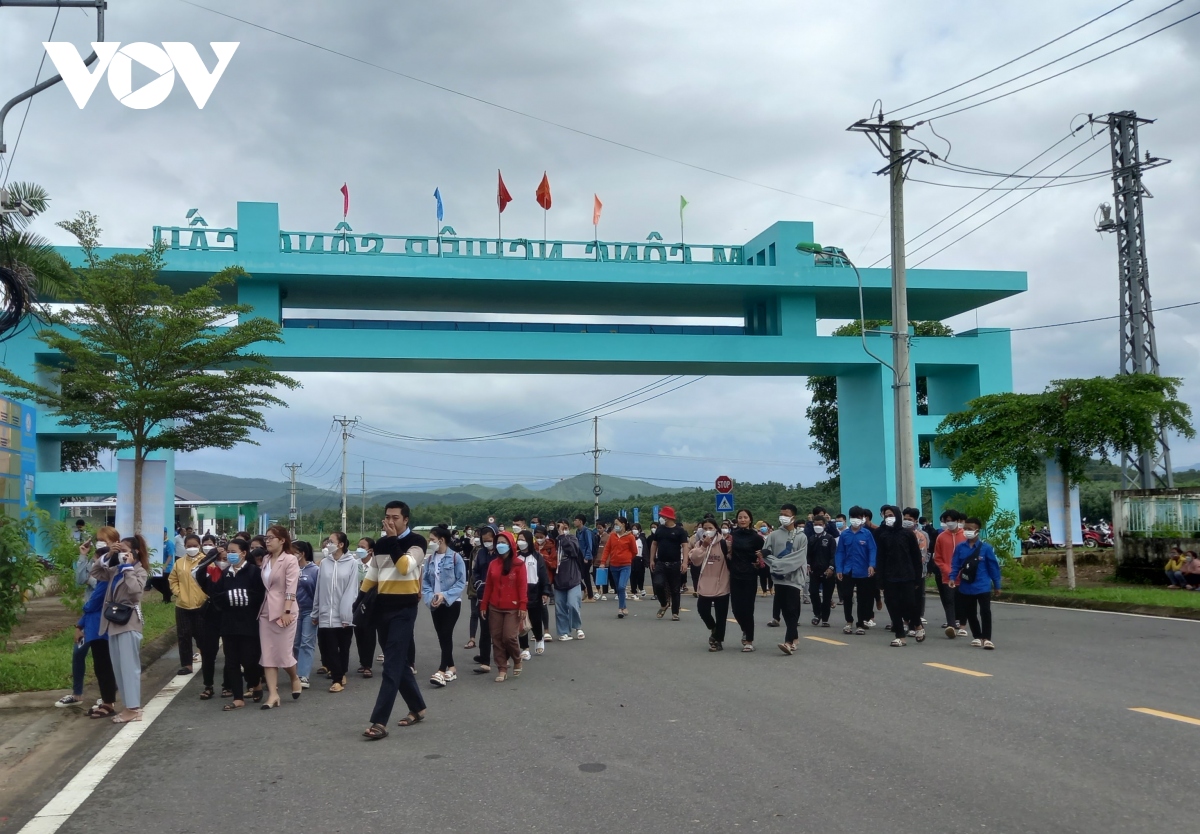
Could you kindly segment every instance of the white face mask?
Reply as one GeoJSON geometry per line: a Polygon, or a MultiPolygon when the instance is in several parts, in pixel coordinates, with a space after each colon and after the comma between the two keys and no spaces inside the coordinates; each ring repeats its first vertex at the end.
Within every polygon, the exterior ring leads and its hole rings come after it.
{"type": "Polygon", "coordinates": [[[528,542],[522,539],[517,542],[519,551],[526,552],[529,548],[528,542]]]}
{"type": "Polygon", "coordinates": [[[904,528],[909,529],[913,528],[915,526],[915,522],[910,519],[904,519],[902,523],[904,528]]]}
{"type": "Polygon", "coordinates": [[[214,549],[212,545],[206,545],[202,547],[203,552],[207,555],[208,554],[214,549]]]}
{"type": "Polygon", "coordinates": [[[978,536],[978,531],[977,530],[964,530],[964,537],[968,540],[973,540],[978,536]]]}
{"type": "Polygon", "coordinates": [[[823,525],[814,525],[813,530],[814,530],[814,534],[818,535],[822,535],[825,529],[823,525]]]}
{"type": "Polygon", "coordinates": [[[546,539],[545,537],[539,537],[535,539],[536,544],[540,547],[541,545],[545,543],[546,539]]]}
{"type": "Polygon", "coordinates": [[[624,531],[622,525],[618,524],[614,524],[613,529],[615,533],[619,534],[624,531]]]}
{"type": "Polygon", "coordinates": [[[779,518],[780,525],[786,527],[794,524],[795,519],[791,516],[784,516],[780,515],[779,518]]]}
{"type": "Polygon", "coordinates": [[[200,548],[196,547],[189,547],[185,549],[186,555],[190,557],[196,557],[200,552],[200,548]]]}
{"type": "Polygon", "coordinates": [[[480,545],[480,539],[477,537],[473,537],[472,536],[471,541],[472,546],[477,547],[480,545]]]}
{"type": "Polygon", "coordinates": [[[856,529],[862,526],[863,522],[863,518],[850,518],[850,524],[852,528],[856,529]]]}
{"type": "Polygon", "coordinates": [[[944,529],[948,531],[952,531],[956,530],[958,526],[957,522],[952,521],[948,521],[944,523],[944,529]]]}
{"type": "Polygon", "coordinates": [[[894,516],[889,516],[884,518],[884,524],[890,527],[895,525],[896,520],[894,516]]]}
{"type": "Polygon", "coordinates": [[[493,542],[485,542],[484,545],[485,548],[490,551],[494,549],[495,545],[493,542]]]}
{"type": "Polygon", "coordinates": [[[704,538],[712,538],[716,535],[716,531],[712,529],[704,529],[703,534],[704,538]]]}

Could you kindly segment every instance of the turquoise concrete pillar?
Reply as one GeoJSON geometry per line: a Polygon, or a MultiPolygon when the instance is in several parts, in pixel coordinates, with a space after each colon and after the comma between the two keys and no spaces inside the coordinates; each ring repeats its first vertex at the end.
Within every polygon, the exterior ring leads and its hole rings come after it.
{"type": "Polygon", "coordinates": [[[839,431],[840,476],[843,511],[855,504],[871,509],[877,515],[880,506],[893,500],[895,480],[894,447],[894,419],[892,407],[891,372],[879,364],[844,372],[837,376],[837,391],[839,431]]]}
{"type": "MultiPolygon", "coordinates": [[[[240,202],[237,204],[238,242],[239,258],[258,258],[267,257],[277,261],[280,251],[280,227],[278,203],[240,202]]],[[[251,273],[248,278],[239,279],[237,287],[238,303],[253,306],[253,311],[239,316],[239,320],[256,317],[267,318],[278,323],[282,321],[282,295],[279,280],[273,277],[260,277],[251,273]]]]}

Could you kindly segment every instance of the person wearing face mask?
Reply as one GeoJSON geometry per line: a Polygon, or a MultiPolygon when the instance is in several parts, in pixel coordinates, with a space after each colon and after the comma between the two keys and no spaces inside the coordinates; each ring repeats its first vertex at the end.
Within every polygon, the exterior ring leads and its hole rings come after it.
{"type": "Polygon", "coordinates": [[[530,659],[530,633],[534,642],[534,653],[540,655],[544,653],[545,643],[545,619],[547,612],[546,602],[551,592],[549,576],[544,560],[536,545],[536,541],[532,531],[525,529],[516,537],[518,557],[524,560],[526,569],[527,589],[527,617],[519,641],[522,661],[530,659]]]}
{"type": "Polygon", "coordinates": [[[913,595],[914,584],[921,574],[923,553],[912,530],[903,526],[899,506],[885,505],[881,510],[882,524],[877,533],[876,577],[885,597],[894,637],[890,644],[893,648],[906,646],[907,624],[913,624],[917,641],[922,643],[926,635],[917,615],[913,595]]]}
{"type": "Polygon", "coordinates": [[[798,522],[796,505],[790,504],[781,505],[779,519],[780,527],[767,536],[758,555],[765,563],[773,581],[776,597],[786,628],[783,642],[776,645],[786,655],[793,655],[798,647],[798,628],[807,563],[808,539],[798,522]]]}
{"type": "Polygon", "coordinates": [[[585,638],[581,626],[581,610],[583,578],[587,569],[576,536],[571,532],[567,521],[558,521],[558,534],[555,539],[557,550],[557,567],[553,583],[556,628],[560,642],[585,638]]]}
{"type": "Polygon", "coordinates": [[[758,572],[766,564],[760,555],[765,542],[764,538],[752,525],[752,515],[748,509],[739,509],[735,516],[735,525],[730,538],[730,600],[733,614],[742,632],[742,652],[753,652],[755,633],[754,611],[758,580],[758,572]]]}
{"type": "Polygon", "coordinates": [[[691,565],[701,567],[695,584],[698,594],[697,610],[700,617],[709,631],[708,650],[714,652],[723,650],[729,606],[729,546],[724,536],[719,533],[715,520],[709,516],[700,525],[698,538],[689,551],[688,558],[691,565]]]}
{"type": "Polygon", "coordinates": [[[999,563],[992,546],[980,538],[981,522],[978,518],[965,518],[964,541],[955,547],[948,583],[956,592],[959,598],[959,606],[969,624],[973,639],[970,645],[993,651],[995,646],[991,639],[992,633],[991,595],[999,595],[1001,588],[1001,575],[999,563]]]}
{"type": "Polygon", "coordinates": [[[849,528],[840,534],[835,555],[835,568],[837,580],[843,583],[840,591],[846,623],[842,633],[865,635],[871,615],[873,597],[872,580],[874,576],[877,551],[875,537],[865,525],[865,510],[855,505],[849,512],[849,528]],[[857,598],[858,618],[854,618],[854,602],[857,598]]]}
{"type": "Polygon", "coordinates": [[[476,637],[479,627],[478,599],[473,578],[475,574],[475,566],[478,559],[484,550],[481,538],[483,527],[476,530],[470,530],[466,548],[462,551],[466,562],[468,579],[467,588],[467,594],[470,610],[468,642],[464,645],[464,649],[472,649],[477,647],[476,637]]]}
{"type": "MultiPolygon", "coordinates": [[[[293,543],[294,552],[299,560],[300,572],[297,585],[296,600],[299,613],[293,652],[297,660],[297,673],[300,677],[302,688],[307,689],[310,685],[309,679],[317,646],[317,627],[314,623],[314,596],[319,569],[314,563],[312,546],[307,542],[298,540],[293,543]]],[[[340,546],[334,544],[340,534],[342,553],[347,545],[345,534],[334,533],[321,550],[326,558],[340,546]]],[[[322,650],[322,662],[327,657],[322,650]]]]}
{"type": "Polygon", "coordinates": [[[107,582],[108,586],[100,623],[100,634],[108,636],[113,669],[125,708],[111,720],[119,724],[142,720],[140,647],[142,642],[143,620],[141,602],[147,581],[149,565],[149,548],[140,534],[120,540],[105,556],[96,558],[90,573],[99,582],[107,582]]]}
{"type": "Polygon", "coordinates": [[[809,593],[813,610],[813,616],[811,622],[812,626],[829,627],[829,618],[832,607],[832,596],[836,581],[835,559],[838,540],[836,534],[830,531],[830,525],[826,517],[817,517],[815,515],[811,534],[808,540],[807,558],[809,581],[809,593]]]}
{"type": "MultiPolygon", "coordinates": [[[[192,674],[194,658],[193,639],[198,643],[206,625],[206,618],[202,610],[208,598],[192,573],[203,557],[200,539],[193,535],[185,536],[183,553],[177,557],[175,566],[169,576],[170,590],[175,599],[175,616],[180,666],[177,675],[192,674]]],[[[210,685],[202,693],[201,698],[207,700],[214,694],[210,685]]]]}
{"type": "MultiPolygon", "coordinates": [[[[311,607],[302,617],[316,634],[316,639],[324,665],[332,682],[328,691],[335,693],[343,691],[348,682],[347,675],[354,629],[354,607],[360,582],[358,558],[347,553],[348,538],[344,533],[334,532],[323,549],[324,557],[319,566],[313,565],[315,576],[311,584],[311,607]]],[[[308,661],[311,667],[311,653],[308,661]]]]}
{"type": "Polygon", "coordinates": [[[958,546],[966,540],[960,525],[960,520],[964,515],[955,509],[946,509],[941,515],[942,529],[936,537],[934,547],[934,556],[930,566],[935,569],[935,580],[944,612],[945,620],[942,627],[947,638],[966,637],[968,631],[963,627],[964,619],[956,608],[957,599],[954,589],[949,583],[949,579],[954,553],[958,546]]]}
{"type": "Polygon", "coordinates": [[[492,638],[493,650],[498,671],[496,682],[503,682],[507,679],[509,659],[513,664],[512,676],[519,677],[523,668],[518,636],[527,608],[528,593],[525,561],[517,556],[515,541],[510,533],[501,532],[496,540],[496,555],[489,564],[483,592],[480,598],[480,616],[487,623],[492,638]]]}
{"type": "Polygon", "coordinates": [[[554,577],[557,566],[557,548],[555,540],[557,533],[557,528],[551,525],[551,527],[541,526],[535,528],[535,546],[542,557],[547,573],[549,583],[548,598],[542,606],[543,634],[550,635],[550,607],[553,601],[552,590],[554,577]]]}
{"type": "Polygon", "coordinates": [[[471,581],[475,591],[475,604],[479,617],[479,627],[478,654],[473,657],[473,661],[478,665],[471,671],[476,674],[491,673],[491,659],[492,645],[490,625],[482,615],[483,611],[480,605],[487,579],[489,562],[496,557],[495,547],[500,535],[499,528],[489,523],[478,530],[480,541],[472,568],[471,581]]]}
{"type": "MultiPolygon", "coordinates": [[[[760,594],[763,596],[771,596],[774,592],[774,584],[770,569],[764,564],[758,568],[758,576],[760,587],[760,594]]],[[[753,525],[756,530],[765,540],[772,531],[771,526],[765,521],[760,520],[753,525]]],[[[774,615],[774,620],[778,622],[779,617],[774,615]]],[[[778,605],[773,605],[774,610],[778,608],[778,605]]],[[[777,610],[772,614],[778,614],[777,610]]]]}
{"type": "Polygon", "coordinates": [[[627,517],[621,516],[614,520],[612,531],[609,535],[602,553],[602,566],[608,568],[609,582],[615,591],[618,602],[618,619],[622,619],[629,613],[626,604],[626,590],[631,567],[637,552],[637,536],[632,532],[627,517]]]}
{"type": "Polygon", "coordinates": [[[109,650],[107,635],[101,634],[100,629],[109,582],[95,579],[91,574],[96,559],[106,559],[120,538],[116,528],[105,526],[97,529],[95,551],[92,541],[85,539],[78,547],[84,574],[92,586],[76,625],[75,642],[72,657],[73,693],[55,702],[56,707],[81,706],[84,701],[83,696],[87,652],[91,653],[100,699],[86,714],[93,719],[108,718],[116,715],[117,684],[109,650]]]}
{"type": "Polygon", "coordinates": [[[644,594],[644,587],[646,568],[646,547],[647,539],[640,524],[635,522],[632,526],[632,531],[635,537],[636,547],[636,553],[631,564],[629,587],[631,597],[635,600],[640,600],[644,594]]]}
{"type": "MultiPolygon", "coordinates": [[[[376,648],[376,632],[363,611],[355,605],[353,624],[356,650],[359,658],[359,666],[357,671],[364,679],[373,677],[372,669],[376,648]]],[[[368,565],[374,554],[375,539],[364,537],[358,541],[354,555],[358,564],[360,584],[365,577],[368,565]]]]}
{"type": "MultiPolygon", "coordinates": [[[[223,707],[223,711],[233,711],[245,707],[245,691],[250,688],[254,701],[261,701],[263,672],[260,663],[260,649],[258,623],[258,612],[266,593],[258,567],[247,542],[236,538],[228,543],[226,557],[227,567],[214,578],[208,570],[197,571],[197,579],[219,613],[219,630],[224,652],[224,678],[227,689],[221,696],[234,699],[223,707]]],[[[261,558],[266,553],[261,550],[256,555],[261,558]]]]}
{"type": "Polygon", "coordinates": [[[914,582],[914,602],[915,612],[919,620],[919,625],[915,624],[911,627],[915,629],[925,624],[925,583],[928,570],[928,563],[931,551],[929,539],[925,530],[921,523],[920,511],[916,508],[904,508],[903,515],[903,522],[906,529],[911,529],[916,537],[921,550],[922,560],[920,575],[914,582]]]}
{"type": "Polygon", "coordinates": [[[453,631],[462,610],[461,598],[467,583],[466,565],[461,555],[451,548],[452,534],[445,524],[431,529],[429,537],[433,549],[424,567],[422,577],[422,601],[429,608],[441,651],[440,666],[430,678],[431,685],[442,687],[457,679],[456,668],[453,657],[453,631]]]}

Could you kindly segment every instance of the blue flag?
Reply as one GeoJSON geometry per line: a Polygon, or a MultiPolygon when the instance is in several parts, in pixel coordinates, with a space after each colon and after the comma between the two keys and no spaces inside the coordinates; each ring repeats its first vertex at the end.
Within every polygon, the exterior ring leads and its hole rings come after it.
{"type": "Polygon", "coordinates": [[[434,196],[436,200],[436,209],[437,219],[440,223],[443,219],[444,213],[443,208],[443,204],[439,188],[435,188],[434,196]]]}

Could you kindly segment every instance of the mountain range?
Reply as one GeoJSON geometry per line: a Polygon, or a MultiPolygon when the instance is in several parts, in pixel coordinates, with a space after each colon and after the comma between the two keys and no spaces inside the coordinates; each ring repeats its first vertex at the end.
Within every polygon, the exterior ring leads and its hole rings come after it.
{"type": "MultiPolygon", "coordinates": [[[[561,480],[543,489],[532,489],[520,484],[502,488],[473,484],[424,491],[401,488],[367,492],[366,503],[371,505],[399,499],[414,507],[429,504],[462,504],[474,501],[531,498],[576,502],[593,500],[593,474],[585,473],[561,480]]],[[[259,501],[259,512],[285,518],[289,508],[289,482],[257,478],[242,478],[195,470],[177,470],[175,474],[176,487],[205,500],[259,501]]],[[[641,495],[658,495],[675,489],[641,481],[601,475],[599,480],[604,500],[622,500],[641,495]]],[[[302,513],[308,513],[340,507],[340,493],[297,481],[297,504],[302,513]]],[[[351,507],[362,505],[362,492],[351,489],[347,501],[351,507]]]]}

